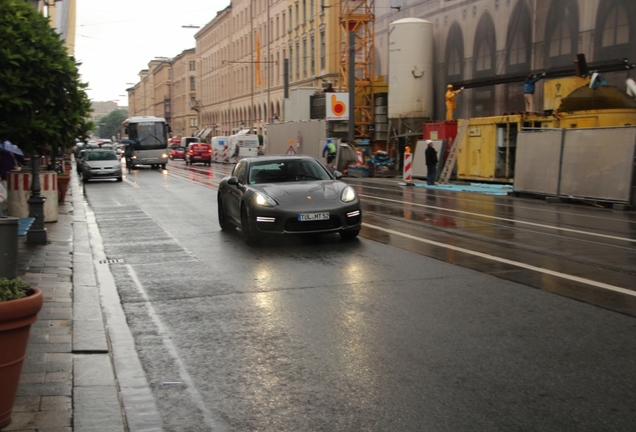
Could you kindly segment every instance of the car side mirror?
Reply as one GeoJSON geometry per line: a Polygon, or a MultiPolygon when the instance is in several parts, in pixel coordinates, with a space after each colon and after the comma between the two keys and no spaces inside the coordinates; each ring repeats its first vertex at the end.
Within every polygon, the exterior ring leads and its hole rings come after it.
{"type": "Polygon", "coordinates": [[[336,180],[338,180],[344,177],[343,173],[338,171],[334,171],[334,173],[333,173],[336,180]]]}
{"type": "Polygon", "coordinates": [[[237,177],[233,176],[229,177],[227,182],[229,185],[238,186],[239,183],[237,177]]]}

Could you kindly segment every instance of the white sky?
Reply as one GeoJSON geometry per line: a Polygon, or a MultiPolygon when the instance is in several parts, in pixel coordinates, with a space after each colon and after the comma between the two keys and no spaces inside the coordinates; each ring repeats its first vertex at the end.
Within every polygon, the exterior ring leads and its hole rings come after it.
{"type": "Polygon", "coordinates": [[[75,59],[83,64],[79,68],[82,81],[89,84],[88,97],[94,101],[118,101],[119,106],[126,106],[128,101],[126,89],[139,81],[138,71],[148,68],[148,63],[156,57],[175,57],[184,50],[196,47],[194,36],[199,29],[182,28],[181,25],[197,25],[202,27],[214,18],[218,12],[230,4],[230,0],[113,0],[106,1],[86,0],[77,0],[77,27],[75,45],[75,59]]]}

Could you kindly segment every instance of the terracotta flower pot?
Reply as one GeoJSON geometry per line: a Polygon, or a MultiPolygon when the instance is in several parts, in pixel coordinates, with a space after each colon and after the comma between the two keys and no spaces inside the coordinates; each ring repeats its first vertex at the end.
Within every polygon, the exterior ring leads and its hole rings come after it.
{"type": "Polygon", "coordinates": [[[31,324],[37,320],[37,314],[43,305],[43,296],[40,289],[33,287],[30,295],[21,299],[0,302],[0,414],[0,429],[11,422],[11,416],[18,387],[22,364],[26,354],[30,329],[31,324]]]}
{"type": "Polygon", "coordinates": [[[70,180],[70,176],[66,175],[58,175],[57,177],[58,195],[58,203],[62,203],[64,202],[70,180]]]}

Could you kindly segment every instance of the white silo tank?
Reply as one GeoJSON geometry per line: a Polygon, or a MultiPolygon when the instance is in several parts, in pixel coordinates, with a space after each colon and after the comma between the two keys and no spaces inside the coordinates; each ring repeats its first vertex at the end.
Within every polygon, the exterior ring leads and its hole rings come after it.
{"type": "Polygon", "coordinates": [[[389,25],[389,71],[388,114],[389,119],[402,118],[424,119],[433,117],[433,48],[433,23],[422,19],[414,18],[406,18],[395,21],[389,25]]]}

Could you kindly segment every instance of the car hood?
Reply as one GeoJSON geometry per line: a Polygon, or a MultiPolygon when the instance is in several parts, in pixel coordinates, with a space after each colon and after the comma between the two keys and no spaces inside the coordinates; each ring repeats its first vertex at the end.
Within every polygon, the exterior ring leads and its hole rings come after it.
{"type": "Polygon", "coordinates": [[[347,185],[340,181],[332,180],[320,181],[295,182],[276,184],[269,184],[253,185],[252,188],[266,194],[281,204],[303,201],[309,198],[314,202],[339,200],[342,191],[347,185]]]}

